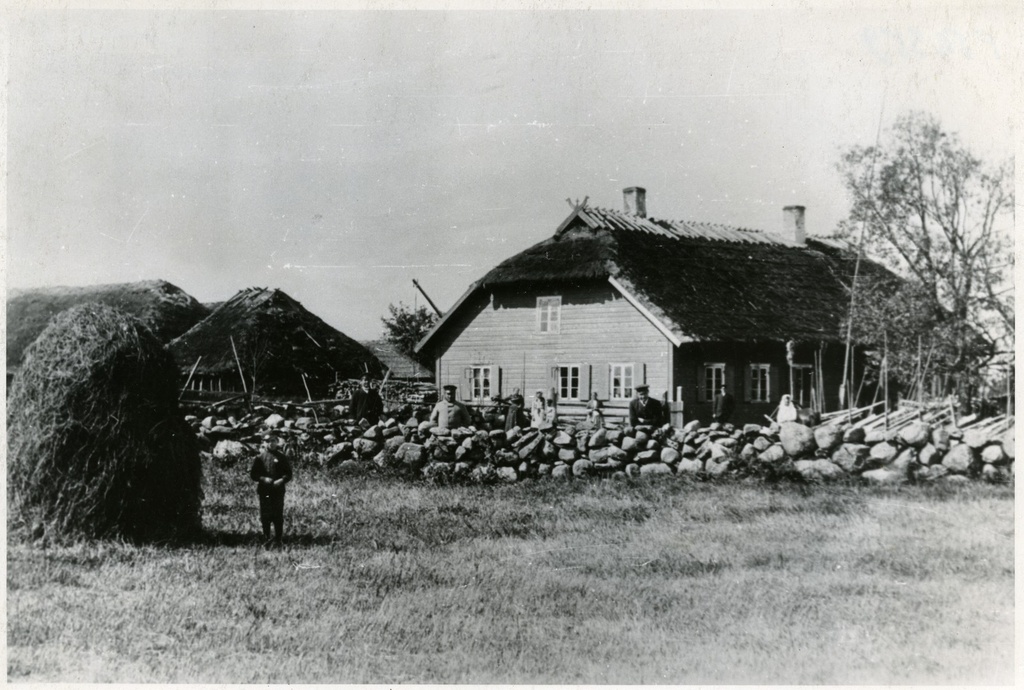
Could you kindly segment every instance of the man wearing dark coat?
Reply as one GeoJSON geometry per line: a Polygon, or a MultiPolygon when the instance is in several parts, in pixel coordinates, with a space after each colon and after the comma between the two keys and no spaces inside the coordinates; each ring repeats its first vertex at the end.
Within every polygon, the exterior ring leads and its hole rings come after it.
{"type": "Polygon", "coordinates": [[[649,385],[638,385],[636,389],[637,397],[632,400],[629,405],[630,425],[635,426],[643,425],[660,426],[663,422],[663,410],[660,402],[649,397],[649,385]]]}
{"type": "Polygon", "coordinates": [[[283,534],[283,509],[285,493],[285,486],[292,478],[292,468],[287,456],[276,449],[277,439],[269,435],[264,437],[260,453],[255,459],[250,471],[250,478],[257,483],[257,494],[259,499],[261,524],[264,536],[268,544],[271,536],[271,525],[274,529],[274,541],[277,546],[281,546],[283,534]]]}
{"type": "Polygon", "coordinates": [[[713,421],[723,424],[727,423],[731,417],[735,407],[735,401],[732,395],[728,393],[726,387],[722,385],[714,399],[713,404],[713,421]]]}
{"type": "Polygon", "coordinates": [[[360,382],[360,388],[353,393],[350,408],[351,415],[357,422],[365,419],[372,424],[379,422],[383,412],[383,402],[378,392],[371,388],[369,374],[364,374],[360,382]]]}

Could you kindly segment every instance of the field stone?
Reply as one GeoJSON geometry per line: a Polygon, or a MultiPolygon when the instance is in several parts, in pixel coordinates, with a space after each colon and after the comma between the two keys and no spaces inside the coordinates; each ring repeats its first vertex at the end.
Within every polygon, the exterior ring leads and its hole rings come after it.
{"type": "Polygon", "coordinates": [[[974,450],[978,450],[984,447],[989,441],[989,436],[987,432],[983,430],[973,429],[969,429],[964,432],[963,443],[969,446],[974,450]]]}
{"type": "Polygon", "coordinates": [[[905,475],[909,472],[911,465],[914,464],[917,458],[917,452],[915,448],[911,447],[907,447],[897,455],[893,461],[887,465],[888,469],[902,473],[905,475]]]}
{"type": "Polygon", "coordinates": [[[641,472],[641,466],[635,463],[627,464],[624,470],[625,474],[629,477],[639,477],[641,472]]]}
{"type": "Polygon", "coordinates": [[[939,427],[932,430],[930,436],[931,443],[940,453],[944,453],[950,449],[950,434],[946,429],[939,427]]]}
{"type": "Polygon", "coordinates": [[[886,441],[883,441],[872,446],[869,455],[870,458],[884,465],[890,463],[897,457],[898,450],[896,446],[886,441]]]}
{"type": "Polygon", "coordinates": [[[591,462],[596,463],[604,462],[608,454],[608,447],[602,447],[600,448],[593,448],[589,450],[587,457],[591,462]]]}
{"type": "Polygon", "coordinates": [[[624,435],[621,429],[612,429],[610,430],[606,430],[607,439],[610,444],[619,444],[622,439],[623,439],[624,435]]]}
{"type": "Polygon", "coordinates": [[[397,426],[392,426],[382,429],[381,436],[385,439],[389,439],[397,437],[404,436],[401,428],[397,426]]]}
{"type": "Polygon", "coordinates": [[[636,453],[635,462],[642,465],[657,462],[659,458],[658,452],[654,450],[646,450],[636,453]]]}
{"type": "Polygon", "coordinates": [[[641,465],[640,468],[640,473],[642,476],[661,475],[669,475],[673,474],[672,468],[668,465],[664,463],[651,463],[653,464],[641,465]]]}
{"type": "Polygon", "coordinates": [[[701,428],[699,420],[695,419],[696,420],[692,420],[684,425],[681,430],[683,434],[687,434],[691,432],[695,432],[701,428]]]}
{"type": "Polygon", "coordinates": [[[945,455],[942,461],[942,465],[946,467],[950,473],[957,474],[964,474],[968,472],[974,464],[975,460],[974,450],[970,446],[965,443],[961,443],[952,447],[945,455]]]}
{"type": "Polygon", "coordinates": [[[767,437],[763,436],[759,436],[753,440],[753,446],[757,451],[762,453],[770,447],[772,443],[767,437]]]}
{"type": "Polygon", "coordinates": [[[566,464],[558,463],[551,469],[551,476],[554,478],[561,478],[568,479],[572,477],[572,468],[566,464]]]}
{"type": "Polygon", "coordinates": [[[753,460],[758,454],[756,449],[753,444],[747,443],[749,444],[745,444],[738,455],[741,460],[748,461],[753,460]]]}
{"type": "Polygon", "coordinates": [[[867,445],[874,445],[886,441],[886,433],[884,429],[878,428],[865,430],[865,434],[863,442],[867,445]]]}
{"type": "Polygon", "coordinates": [[[902,483],[906,478],[905,474],[886,468],[880,468],[878,469],[870,470],[863,472],[860,476],[874,483],[885,484],[902,483]]]}
{"type": "Polygon", "coordinates": [[[560,449],[557,456],[558,460],[569,463],[575,462],[576,459],[578,459],[578,452],[574,449],[569,448],[565,449],[560,449]]]}
{"type": "Polygon", "coordinates": [[[779,437],[786,454],[794,458],[813,452],[816,448],[813,431],[808,427],[797,422],[785,422],[780,425],[779,437]]]}
{"type": "Polygon", "coordinates": [[[674,449],[666,447],[661,450],[660,457],[661,462],[667,464],[674,464],[681,458],[680,453],[674,449]]]}
{"type": "Polygon", "coordinates": [[[745,424],[741,432],[745,435],[755,435],[759,433],[762,427],[758,424],[745,424]]]}
{"type": "Polygon", "coordinates": [[[344,475],[353,475],[364,474],[368,468],[367,464],[353,459],[346,459],[337,465],[337,473],[344,475]]]}
{"type": "Polygon", "coordinates": [[[842,442],[843,436],[843,430],[835,425],[829,424],[816,427],[813,431],[814,440],[818,448],[830,453],[835,448],[842,442]]]}
{"type": "Polygon", "coordinates": [[[636,451],[638,447],[635,437],[625,436],[621,442],[621,449],[628,453],[636,451]]]}
{"type": "Polygon", "coordinates": [[[695,459],[683,458],[678,463],[676,469],[678,474],[694,474],[703,471],[703,463],[700,461],[695,459]]]}
{"type": "Polygon", "coordinates": [[[865,469],[870,469],[868,461],[870,454],[870,449],[867,445],[852,443],[843,443],[840,447],[835,450],[832,455],[832,462],[848,473],[855,473],[863,471],[865,469]]]}
{"type": "Polygon", "coordinates": [[[526,459],[532,455],[535,450],[537,450],[546,439],[543,435],[536,434],[529,442],[519,447],[518,452],[519,459],[526,459]]]}
{"type": "Polygon", "coordinates": [[[950,473],[943,478],[943,481],[950,484],[965,484],[970,481],[967,477],[963,475],[950,473]]]}
{"type": "Polygon", "coordinates": [[[859,444],[863,444],[865,440],[865,430],[860,427],[852,427],[846,429],[843,434],[843,443],[859,444]]]}
{"type": "Polygon", "coordinates": [[[594,464],[589,460],[581,458],[573,463],[572,468],[572,473],[574,477],[582,477],[591,473],[593,469],[594,464]]]}
{"type": "Polygon", "coordinates": [[[386,440],[384,443],[384,448],[390,452],[395,452],[406,442],[403,436],[396,436],[386,440]]]}
{"type": "Polygon", "coordinates": [[[916,475],[917,479],[927,481],[933,481],[949,474],[948,468],[941,464],[934,464],[920,469],[916,475]]]}
{"type": "Polygon", "coordinates": [[[931,428],[926,422],[918,420],[912,422],[898,431],[899,438],[904,443],[915,448],[919,449],[929,442],[931,434],[931,428]]]}
{"type": "Polygon", "coordinates": [[[284,417],[279,414],[274,413],[270,415],[265,419],[263,423],[265,427],[272,428],[278,428],[282,426],[285,420],[284,417]]]}
{"type": "Polygon", "coordinates": [[[213,457],[222,461],[234,462],[245,457],[248,452],[247,447],[238,441],[230,440],[220,440],[215,445],[212,452],[213,457]]]}
{"type": "Polygon", "coordinates": [[[1008,459],[1004,451],[1003,447],[997,444],[991,444],[984,447],[981,452],[980,456],[983,463],[994,465],[1005,463],[1008,459]]]}
{"type": "Polygon", "coordinates": [[[1004,452],[1010,460],[1015,459],[1015,427],[1010,427],[1002,436],[1001,442],[1004,452]]]}
{"type": "Polygon", "coordinates": [[[1009,481],[1012,475],[1006,467],[989,464],[984,464],[982,467],[981,475],[984,480],[995,483],[1003,483],[1009,481]]]}
{"type": "Polygon", "coordinates": [[[216,419],[212,416],[206,416],[201,422],[201,426],[207,429],[211,429],[216,423],[216,419]]]}
{"type": "Polygon", "coordinates": [[[715,444],[723,447],[730,448],[734,448],[738,443],[737,439],[732,437],[724,437],[716,440],[715,444]]]}
{"type": "Polygon", "coordinates": [[[589,438],[587,444],[589,448],[603,448],[608,443],[606,430],[602,428],[594,432],[589,438]]]}
{"type": "Polygon", "coordinates": [[[540,463],[537,467],[537,476],[548,476],[552,473],[553,465],[548,463],[540,463]]]}
{"type": "Polygon", "coordinates": [[[553,439],[553,443],[557,446],[564,448],[574,446],[575,444],[575,439],[564,431],[559,431],[553,439]]]}
{"type": "Polygon", "coordinates": [[[935,464],[941,461],[942,455],[938,449],[933,444],[929,442],[922,447],[918,452],[917,462],[926,466],[935,464]]]}
{"type": "Polygon", "coordinates": [[[557,458],[559,448],[548,439],[546,437],[540,447],[540,455],[542,459],[551,460],[557,458]]]}
{"type": "Polygon", "coordinates": [[[516,482],[518,479],[518,474],[516,469],[512,467],[499,467],[495,470],[498,479],[507,482],[516,482]]]}
{"type": "Polygon", "coordinates": [[[723,475],[729,470],[731,463],[731,459],[725,459],[720,462],[717,461],[712,458],[708,458],[704,468],[706,473],[710,476],[715,477],[723,475]]]}
{"type": "Polygon", "coordinates": [[[650,439],[646,444],[646,450],[652,450],[656,451],[660,449],[661,445],[659,441],[655,439],[650,439]]]}
{"type": "Polygon", "coordinates": [[[396,452],[396,459],[403,464],[414,469],[418,469],[425,465],[428,459],[426,451],[422,445],[413,443],[402,443],[396,452]]]}
{"type": "Polygon", "coordinates": [[[295,423],[295,427],[301,429],[306,429],[316,424],[316,420],[314,418],[306,416],[296,418],[295,423]]]}
{"type": "Polygon", "coordinates": [[[786,458],[786,454],[784,449],[781,444],[776,443],[770,445],[762,452],[758,456],[759,462],[771,465],[778,464],[786,458]]]}
{"type": "Polygon", "coordinates": [[[794,467],[799,474],[807,480],[812,481],[824,481],[836,479],[843,477],[845,473],[842,468],[828,460],[822,459],[817,459],[813,460],[798,460],[794,462],[794,467]]]}

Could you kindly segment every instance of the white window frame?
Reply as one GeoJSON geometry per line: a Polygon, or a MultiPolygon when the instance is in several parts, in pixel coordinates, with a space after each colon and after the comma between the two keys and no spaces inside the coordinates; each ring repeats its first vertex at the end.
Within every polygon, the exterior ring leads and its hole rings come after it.
{"type": "Polygon", "coordinates": [[[559,394],[558,400],[580,400],[580,392],[582,389],[582,366],[578,364],[561,364],[556,366],[557,372],[557,390],[559,394]],[[574,369],[575,371],[575,393],[573,390],[572,382],[574,369]]]}
{"type": "Polygon", "coordinates": [[[615,400],[620,400],[631,399],[635,390],[636,381],[635,376],[635,368],[634,363],[611,363],[609,369],[609,398],[615,400]],[[618,376],[616,371],[617,367],[619,369],[618,376]],[[618,377],[619,383],[615,384],[618,377]]]}
{"type": "Polygon", "coordinates": [[[537,298],[536,305],[537,333],[560,333],[560,318],[561,296],[541,296],[537,298]]]}
{"type": "Polygon", "coordinates": [[[493,394],[493,379],[494,365],[474,365],[471,368],[470,387],[471,398],[475,401],[483,401],[489,399],[493,394]]]}
{"type": "Polygon", "coordinates": [[[767,363],[750,363],[748,366],[748,400],[751,402],[760,402],[764,403],[771,402],[771,365],[767,363]],[[763,390],[760,389],[763,382],[763,390]]]}
{"type": "Polygon", "coordinates": [[[706,362],[703,366],[703,375],[702,382],[704,389],[704,402],[712,402],[719,389],[726,384],[726,364],[722,362],[706,362]]]}

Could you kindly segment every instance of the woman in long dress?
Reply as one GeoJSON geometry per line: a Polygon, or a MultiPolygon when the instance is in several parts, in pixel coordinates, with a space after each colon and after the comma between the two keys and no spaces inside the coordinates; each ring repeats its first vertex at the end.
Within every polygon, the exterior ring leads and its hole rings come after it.
{"type": "Polygon", "coordinates": [[[543,391],[539,390],[535,393],[534,399],[531,404],[531,428],[539,428],[547,420],[547,405],[544,396],[543,391]]]}

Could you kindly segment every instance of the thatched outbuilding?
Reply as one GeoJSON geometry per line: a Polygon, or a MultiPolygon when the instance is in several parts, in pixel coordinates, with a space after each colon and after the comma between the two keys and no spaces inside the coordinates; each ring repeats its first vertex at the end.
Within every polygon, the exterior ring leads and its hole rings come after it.
{"type": "Polygon", "coordinates": [[[390,376],[391,380],[432,382],[434,378],[433,372],[399,351],[394,344],[384,340],[375,340],[371,341],[364,341],[363,345],[374,354],[386,369],[390,370],[390,376]]]}
{"type": "MultiPolygon", "coordinates": [[[[527,396],[537,389],[554,390],[561,410],[580,406],[593,395],[621,412],[639,384],[649,384],[652,396],[667,399],[678,414],[710,420],[712,399],[723,383],[738,402],[733,421],[763,422],[787,391],[805,408],[837,409],[845,350],[841,325],[848,311],[855,253],[839,241],[806,236],[803,206],[785,207],[779,233],[700,222],[664,220],[647,217],[644,189],[627,188],[624,211],[581,205],[575,208],[549,238],[505,260],[473,284],[416,347],[434,354],[438,383],[459,385],[462,399],[479,403],[518,386],[527,396]]],[[[885,270],[867,260],[860,267],[861,275],[885,270]]]]}
{"type": "Polygon", "coordinates": [[[164,279],[138,282],[75,287],[62,286],[11,290],[7,299],[7,340],[6,344],[8,379],[21,365],[26,347],[34,341],[56,315],[72,307],[87,303],[105,304],[133,316],[143,323],[161,343],[166,343],[185,332],[208,315],[210,311],[193,297],[164,279]]]}
{"type": "Polygon", "coordinates": [[[281,290],[253,287],[241,291],[215,309],[207,318],[168,345],[184,377],[196,367],[188,388],[195,390],[230,392],[305,398],[307,393],[316,400],[326,397],[332,384],[339,380],[358,377],[367,369],[377,378],[384,369],[377,358],[364,346],[326,323],[281,290]]]}

